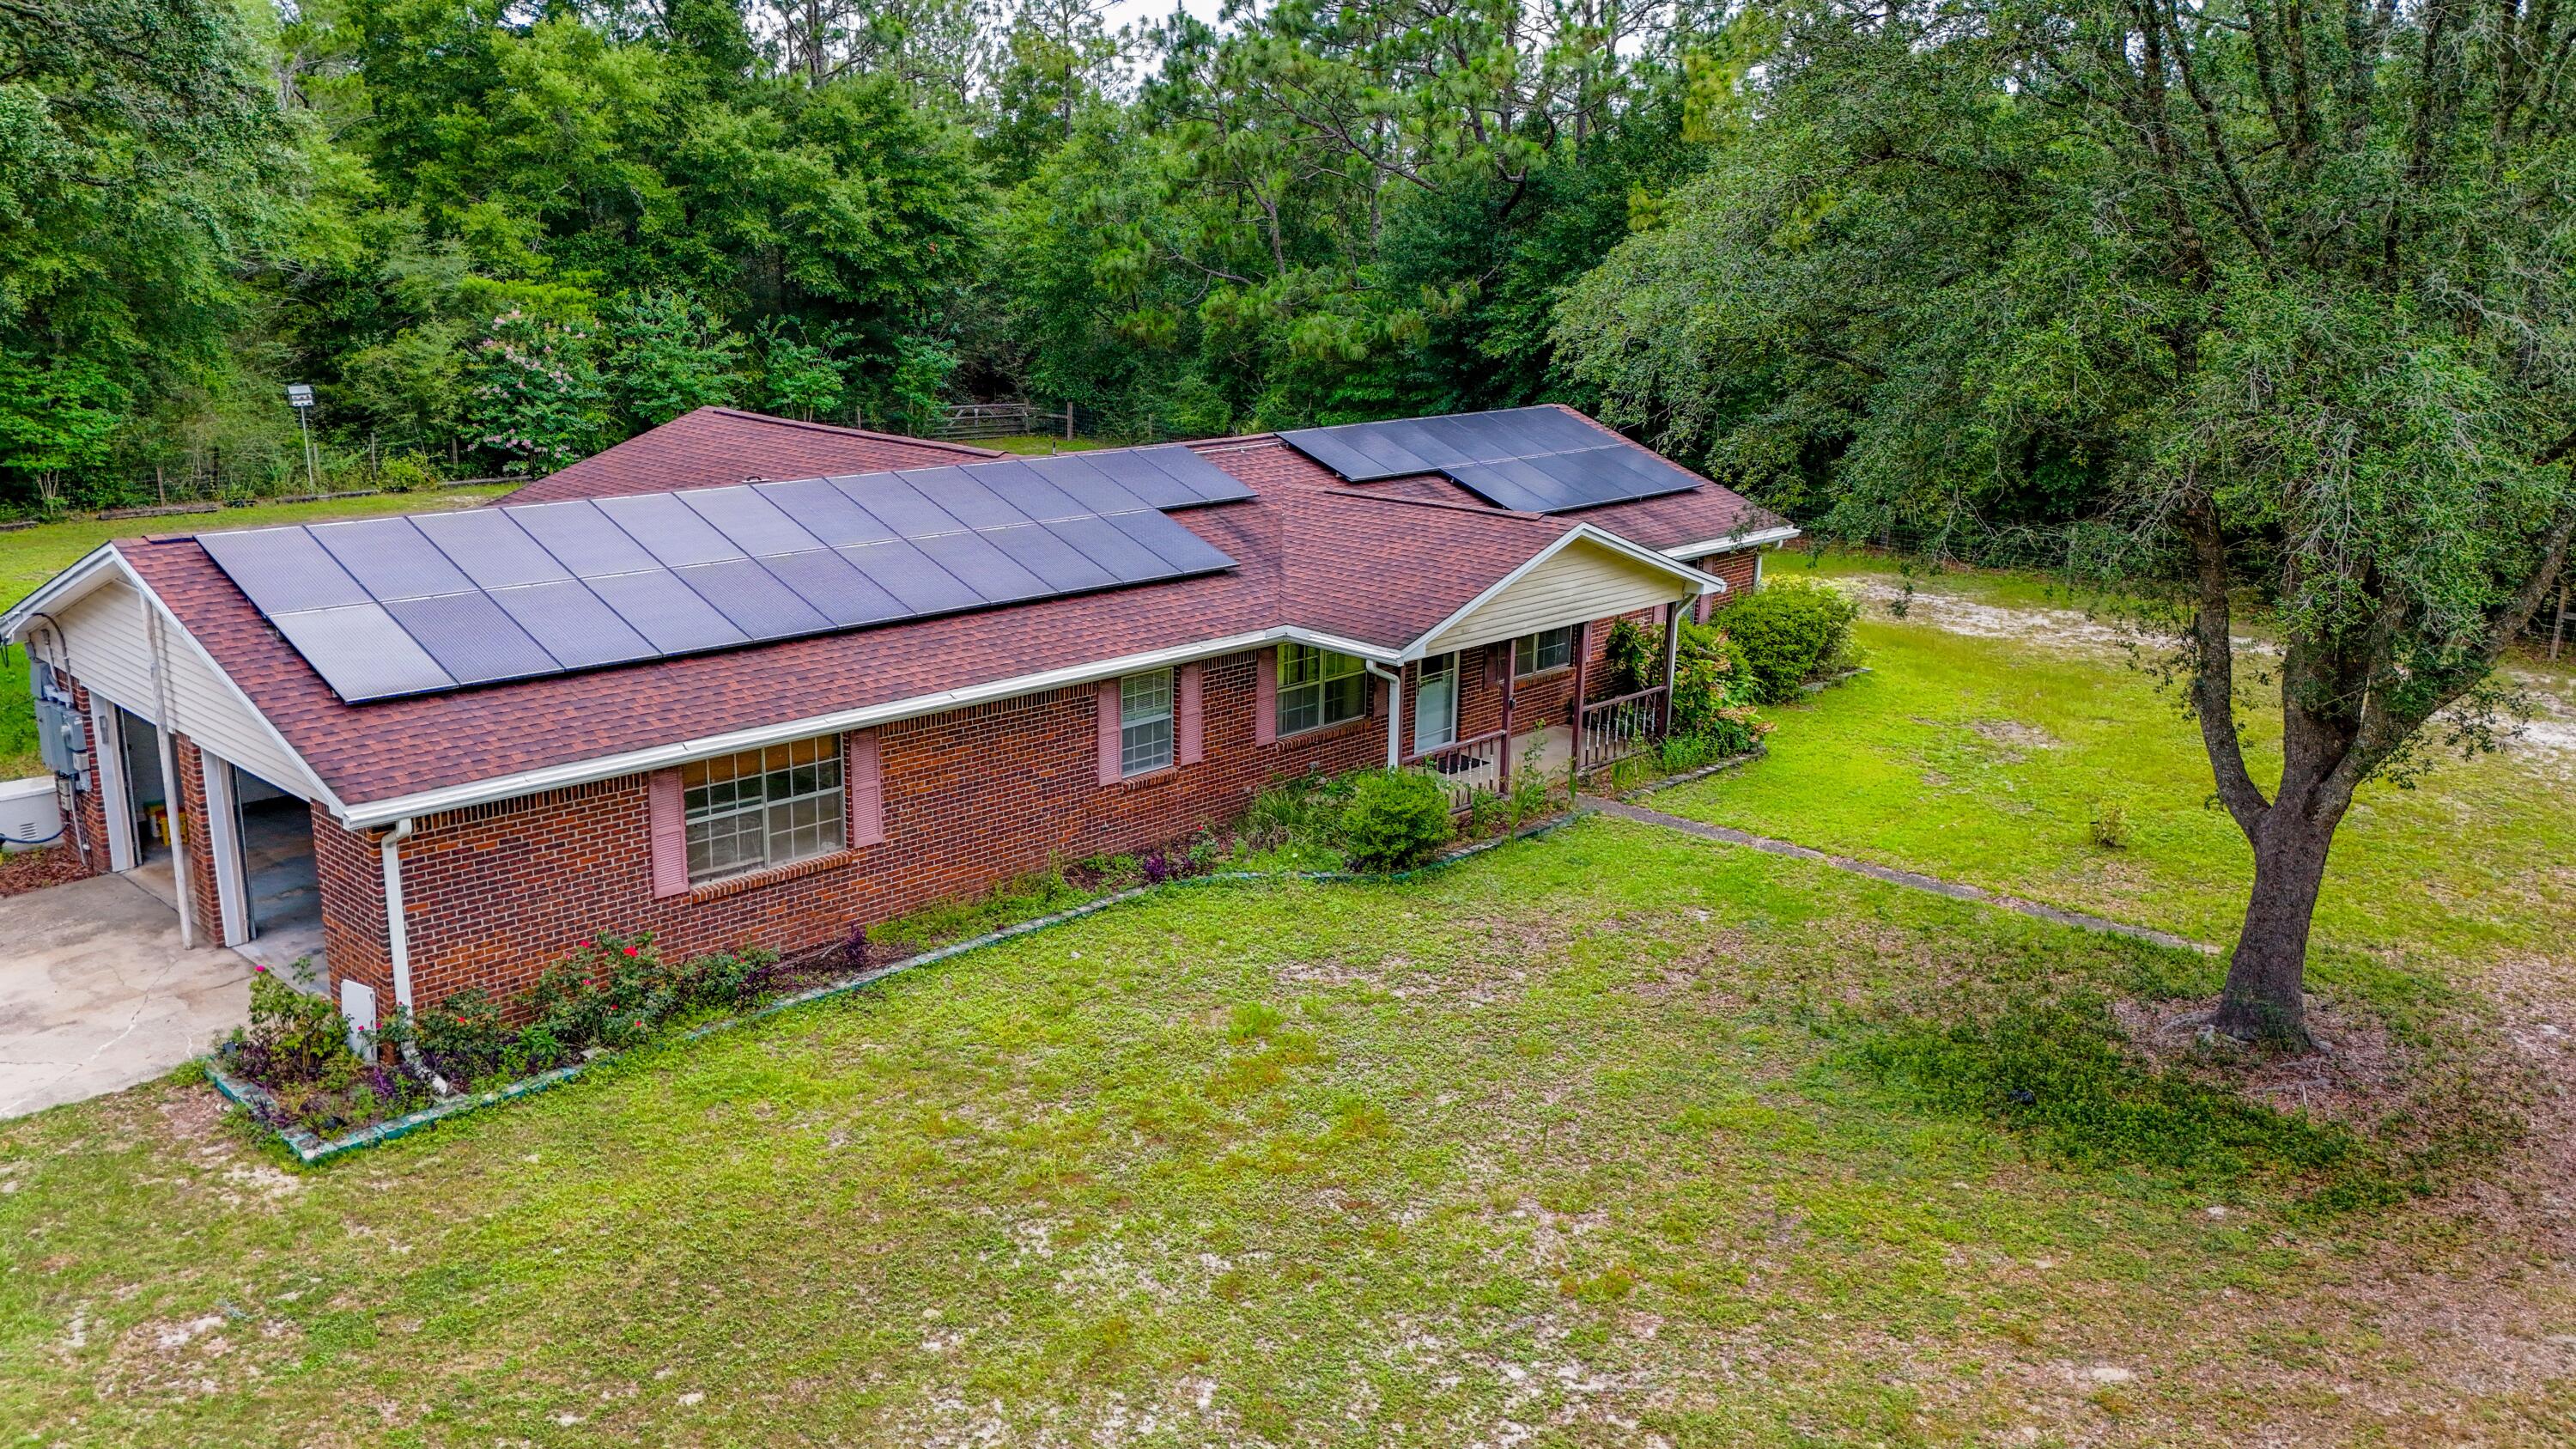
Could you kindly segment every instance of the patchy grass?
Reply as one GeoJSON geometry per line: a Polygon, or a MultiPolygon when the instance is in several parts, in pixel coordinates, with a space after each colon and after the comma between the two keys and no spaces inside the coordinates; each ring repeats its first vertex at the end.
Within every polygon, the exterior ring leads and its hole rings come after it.
{"type": "Polygon", "coordinates": [[[1086,451],[1116,445],[1095,439],[1080,437],[1069,439],[1053,434],[1013,435],[968,440],[974,445],[1022,455],[1043,456],[1055,453],[1086,451]]]}
{"type": "Polygon", "coordinates": [[[1184,1443],[1884,1444],[2558,1441],[2568,1425],[2576,1302],[2555,1259],[2424,1202],[2316,1218],[2302,1203],[2340,1164],[2334,1130],[2100,1064],[2060,1076],[2113,1106],[1995,1130],[1979,1088],[2065,1046],[2009,1047],[2017,1003],[2184,995],[2212,985],[2211,963],[1625,823],[1594,820],[1403,885],[1221,884],[1167,893],[689,1046],[649,1052],[508,1112],[478,1114],[321,1173],[288,1172],[222,1119],[204,1087],[177,1081],[0,1125],[0,1423],[46,1442],[172,1444],[1184,1443]],[[2212,1139],[2262,1169],[2219,1172],[2208,1153],[2134,1147],[2212,1139]],[[1982,1039],[1912,1034],[1933,1020],[2005,1022],[1982,1039]]]}
{"type": "MultiPolygon", "coordinates": [[[[2251,853],[2231,819],[2216,806],[2196,726],[2151,676],[2110,650],[1950,632],[1920,620],[1896,621],[1880,606],[1865,615],[1857,633],[1873,670],[1803,704],[1776,710],[1766,760],[1652,798],[1656,808],[2225,944],[2234,940],[2251,877],[2251,853]],[[2119,846],[2102,843],[2104,819],[2117,819],[2119,846]]],[[[2453,997],[2464,973],[2560,951],[2576,907],[2576,807],[2556,756],[2519,747],[2475,759],[2441,758],[2408,790],[2384,782],[2365,787],[2339,833],[2316,923],[2315,981],[2357,994],[2401,1018],[2453,997]]],[[[2278,710],[2248,713],[2249,758],[2259,779],[2278,775],[2278,710]]],[[[2038,585],[1985,574],[1943,577],[1983,603],[2007,603],[2038,585]]]]}
{"type": "MultiPolygon", "coordinates": [[[[395,513],[426,512],[471,505],[511,491],[515,483],[304,503],[268,504],[203,513],[103,521],[86,518],[0,533],[0,609],[12,605],[62,570],[109,540],[155,534],[212,531],[395,513]]],[[[0,650],[0,779],[28,776],[43,770],[35,745],[29,678],[22,650],[0,650]]]]}

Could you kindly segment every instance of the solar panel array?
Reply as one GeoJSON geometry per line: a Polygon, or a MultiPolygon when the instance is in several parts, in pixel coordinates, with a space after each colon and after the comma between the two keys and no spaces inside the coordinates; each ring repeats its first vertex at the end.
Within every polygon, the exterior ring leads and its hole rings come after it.
{"type": "Polygon", "coordinates": [[[667,657],[1221,570],[1235,562],[1160,510],[1251,495],[1239,482],[1183,448],[1156,448],[201,535],[198,542],[344,701],[361,702],[667,657]]]}
{"type": "Polygon", "coordinates": [[[1696,489],[1703,480],[1655,455],[1612,438],[1577,417],[1552,407],[1531,407],[1474,414],[1368,423],[1291,431],[1280,435],[1291,445],[1350,482],[1362,483],[1425,473],[1440,473],[1496,507],[1528,512],[1557,513],[1696,489]]]}

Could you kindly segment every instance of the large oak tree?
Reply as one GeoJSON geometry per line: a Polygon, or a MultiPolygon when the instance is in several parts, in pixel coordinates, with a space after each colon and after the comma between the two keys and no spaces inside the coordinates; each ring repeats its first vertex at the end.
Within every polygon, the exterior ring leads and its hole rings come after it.
{"type": "Polygon", "coordinates": [[[1942,520],[2098,522],[2128,568],[2173,586],[2176,649],[2222,803],[2252,845],[2254,882],[2215,1024],[2238,1036],[2305,1040],[2302,976],[2311,918],[2336,830],[2360,785],[2493,718],[2495,663],[2557,578],[2576,518],[2567,460],[2576,448],[2576,207],[2570,207],[2576,7],[2549,0],[1803,0],[1738,22],[1765,51],[1739,82],[1699,96],[1701,132],[1719,152],[1708,176],[1577,289],[1558,332],[1574,372],[1620,411],[1852,534],[1942,520]],[[2275,650],[2284,764],[2267,789],[2244,756],[2239,626],[2251,622],[2275,650]]]}

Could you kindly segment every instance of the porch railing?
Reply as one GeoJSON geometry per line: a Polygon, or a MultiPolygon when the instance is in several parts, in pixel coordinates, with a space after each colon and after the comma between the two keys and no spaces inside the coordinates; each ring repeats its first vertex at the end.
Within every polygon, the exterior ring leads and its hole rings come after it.
{"type": "Polygon", "coordinates": [[[1478,790],[1499,793],[1504,785],[1510,745],[1505,732],[1498,730],[1421,754],[1412,763],[1439,776],[1454,814],[1468,811],[1478,790]]]}
{"type": "Polygon", "coordinates": [[[1615,763],[1646,748],[1661,736],[1665,687],[1657,686],[1582,706],[1575,744],[1575,773],[1586,774],[1615,763]]]}

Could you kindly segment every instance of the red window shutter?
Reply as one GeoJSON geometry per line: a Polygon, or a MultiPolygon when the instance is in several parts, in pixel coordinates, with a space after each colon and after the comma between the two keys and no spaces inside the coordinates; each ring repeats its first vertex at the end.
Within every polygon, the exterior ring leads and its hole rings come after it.
{"type": "Polygon", "coordinates": [[[1182,765],[1199,764],[1203,758],[1203,732],[1202,721],[1204,678],[1204,664],[1191,663],[1181,666],[1178,672],[1176,735],[1177,762],[1182,765]]]}
{"type": "Polygon", "coordinates": [[[689,879],[682,771],[676,768],[654,771],[648,778],[648,795],[653,894],[657,897],[681,896],[689,890],[689,879]]]}
{"type": "Polygon", "coordinates": [[[1275,649],[1263,649],[1256,654],[1256,702],[1255,739],[1257,744],[1267,745],[1275,742],[1277,725],[1277,661],[1275,649]]]}
{"type": "Polygon", "coordinates": [[[1394,686],[1391,682],[1371,674],[1369,678],[1372,692],[1372,715],[1383,720],[1387,715],[1394,686]]]}
{"type": "Polygon", "coordinates": [[[875,845],[884,841],[882,776],[878,740],[873,731],[863,731],[850,736],[849,750],[850,842],[853,846],[875,845]]]}
{"type": "Polygon", "coordinates": [[[1100,682],[1097,691],[1098,749],[1099,782],[1103,785],[1113,784],[1121,778],[1121,693],[1119,681],[1113,679],[1100,682]]]}
{"type": "Polygon", "coordinates": [[[1512,642],[1506,641],[1488,647],[1485,656],[1485,682],[1489,688],[1501,689],[1506,682],[1512,663],[1512,642]]]}

